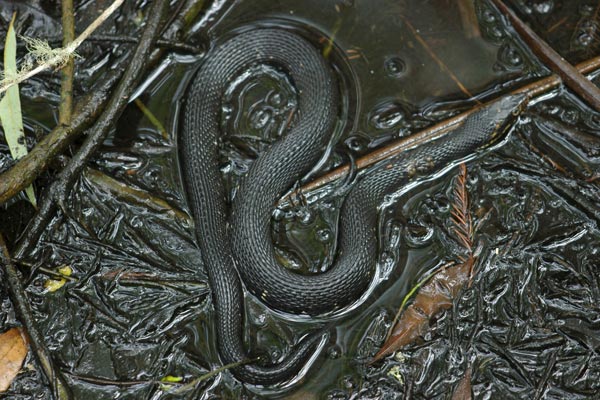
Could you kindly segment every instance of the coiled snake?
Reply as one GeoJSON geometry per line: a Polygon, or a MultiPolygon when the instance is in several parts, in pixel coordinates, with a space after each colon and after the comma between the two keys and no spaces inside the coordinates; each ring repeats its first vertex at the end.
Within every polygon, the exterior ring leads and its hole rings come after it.
{"type": "MultiPolygon", "coordinates": [[[[274,205],[281,196],[317,162],[329,140],[338,112],[338,90],[331,69],[315,47],[302,37],[282,29],[257,28],[232,38],[211,51],[193,79],[186,97],[179,146],[188,202],[196,223],[196,236],[208,273],[217,319],[218,346],[224,364],[248,359],[243,342],[243,297],[240,276],[249,291],[274,308],[293,313],[320,314],[346,306],[359,298],[372,281],[377,253],[376,237],[378,208],[385,196],[420,176],[427,176],[449,164],[497,142],[504,132],[503,123],[524,96],[509,96],[470,116],[457,131],[413,150],[387,163],[361,179],[347,196],[342,210],[335,264],[326,273],[310,276],[299,275],[280,266],[275,259],[271,233],[271,217],[274,205]],[[243,178],[232,206],[229,224],[225,192],[218,163],[222,98],[232,80],[257,64],[267,64],[286,72],[299,94],[297,122],[284,136],[256,159],[247,175],[243,178]]],[[[248,383],[269,384],[288,379],[300,370],[321,339],[321,335],[313,334],[304,338],[282,362],[268,366],[250,364],[233,369],[237,378],[248,383]]]]}

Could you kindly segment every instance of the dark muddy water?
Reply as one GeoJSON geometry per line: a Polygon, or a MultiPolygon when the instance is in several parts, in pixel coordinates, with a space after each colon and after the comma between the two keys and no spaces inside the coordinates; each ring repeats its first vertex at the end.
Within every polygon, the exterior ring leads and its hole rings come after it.
{"type": "MultiPolygon", "coordinates": [[[[136,93],[168,130],[165,139],[132,103],[89,167],[168,204],[159,207],[142,195],[127,197],[89,170],[81,177],[68,200],[68,209],[56,215],[28,259],[27,289],[43,335],[76,397],[97,399],[232,398],[351,399],[448,399],[468,368],[475,399],[592,399],[600,390],[600,232],[597,225],[600,218],[600,117],[569,91],[562,88],[533,101],[502,145],[467,162],[471,210],[478,226],[476,237],[480,254],[472,287],[463,290],[451,309],[437,316],[425,338],[370,367],[365,364],[377,351],[401,302],[415,284],[460,253],[449,219],[457,164],[418,184],[402,189],[379,209],[377,276],[365,297],[335,315],[311,318],[273,312],[251,295],[246,295],[246,345],[252,352],[278,359],[305,333],[328,323],[333,326],[331,339],[295,380],[270,388],[242,385],[226,372],[177,397],[167,393],[154,382],[168,375],[191,379],[221,366],[218,356],[210,290],[195,240],[179,172],[176,146],[181,106],[187,84],[205,56],[170,52],[136,93]],[[63,265],[71,266],[75,280],[53,293],[43,288],[50,277],[40,269],[55,270],[63,265]]],[[[322,160],[302,183],[382,146],[548,74],[488,1],[443,1],[261,0],[214,2],[216,17],[197,27],[196,44],[207,49],[254,26],[276,26],[302,34],[324,53],[336,74],[343,99],[338,124],[322,160]],[[457,81],[473,95],[462,92],[457,81]]],[[[261,66],[232,82],[222,104],[222,173],[232,199],[238,182],[257,156],[293,124],[299,95],[284,72],[261,66]]],[[[335,181],[298,202],[273,209],[273,236],[282,265],[311,275],[327,269],[335,256],[339,209],[353,181],[335,181]]],[[[598,7],[593,1],[543,1],[510,3],[535,30],[573,63],[597,54],[598,7]]],[[[25,125],[31,142],[54,126],[59,75],[48,74],[22,86],[25,125]]],[[[1,33],[15,8],[24,33],[33,36],[57,36],[60,18],[50,2],[13,3],[0,0],[1,33]]],[[[96,42],[81,49],[79,93],[86,92],[112,63],[126,62],[130,49],[110,42],[96,42]]],[[[0,229],[14,244],[34,211],[22,197],[0,209],[0,229]]],[[[33,358],[4,398],[50,398],[33,358]]],[[[105,27],[105,34],[136,36],[146,5],[131,3],[105,27]]],[[[18,324],[5,290],[1,288],[0,328],[18,324]]],[[[80,2],[81,30],[95,10],[94,2],[80,2]]],[[[12,162],[2,141],[0,165],[4,171],[12,162]]],[[[40,194],[53,176],[52,170],[35,183],[40,194]]]]}

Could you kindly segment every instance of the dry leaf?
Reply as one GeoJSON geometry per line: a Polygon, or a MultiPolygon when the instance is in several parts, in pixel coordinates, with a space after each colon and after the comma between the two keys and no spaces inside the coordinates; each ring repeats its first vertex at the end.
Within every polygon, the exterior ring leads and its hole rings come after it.
{"type": "Polygon", "coordinates": [[[461,380],[458,384],[452,396],[452,400],[472,400],[471,373],[471,368],[469,367],[465,372],[465,374],[461,380]]]}
{"type": "Polygon", "coordinates": [[[430,280],[421,287],[413,302],[406,310],[393,328],[393,330],[379,351],[371,361],[373,363],[414,341],[425,333],[429,327],[429,320],[443,310],[450,308],[454,299],[464,285],[472,279],[472,270],[475,260],[473,253],[474,234],[472,220],[469,207],[469,198],[466,185],[467,171],[466,166],[463,162],[460,167],[455,186],[451,215],[452,221],[454,226],[453,231],[458,241],[463,247],[467,256],[459,257],[460,264],[450,268],[443,268],[436,272],[430,280]]]}
{"type": "Polygon", "coordinates": [[[469,274],[474,258],[469,258],[465,263],[448,268],[443,268],[432,277],[419,291],[413,303],[406,310],[394,328],[391,335],[372,360],[371,363],[375,362],[417,339],[425,333],[429,326],[429,320],[441,311],[451,307],[453,299],[469,279],[469,274]]]}
{"type": "Polygon", "coordinates": [[[0,394],[8,389],[20,370],[28,351],[27,345],[20,328],[13,328],[0,335],[0,394]]]}

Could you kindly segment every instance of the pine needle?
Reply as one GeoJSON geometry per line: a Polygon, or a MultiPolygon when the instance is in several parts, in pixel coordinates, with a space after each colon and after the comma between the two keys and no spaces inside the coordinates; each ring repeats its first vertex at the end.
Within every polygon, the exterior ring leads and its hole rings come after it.
{"type": "Polygon", "coordinates": [[[467,170],[466,166],[463,162],[460,167],[453,194],[454,198],[451,214],[454,226],[453,231],[457,238],[459,243],[463,246],[469,255],[472,255],[473,251],[473,226],[471,216],[469,209],[469,203],[468,192],[466,186],[467,170]]]}

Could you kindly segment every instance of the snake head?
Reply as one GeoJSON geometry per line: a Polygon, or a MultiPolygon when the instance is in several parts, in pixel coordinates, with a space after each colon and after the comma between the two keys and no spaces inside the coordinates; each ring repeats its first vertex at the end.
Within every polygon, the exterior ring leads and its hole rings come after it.
{"type": "Polygon", "coordinates": [[[530,98],[524,93],[517,93],[505,96],[487,106],[485,110],[489,117],[489,121],[494,125],[492,135],[492,140],[500,138],[504,136],[512,126],[515,120],[526,108],[530,98]]]}

